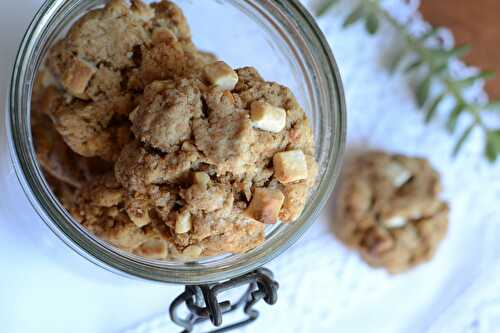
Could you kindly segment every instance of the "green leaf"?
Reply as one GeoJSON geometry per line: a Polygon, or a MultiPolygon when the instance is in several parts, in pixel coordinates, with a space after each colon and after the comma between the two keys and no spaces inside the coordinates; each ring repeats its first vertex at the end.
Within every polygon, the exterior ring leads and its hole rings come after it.
{"type": "Polygon", "coordinates": [[[494,162],[495,162],[497,158],[500,153],[500,129],[496,129],[498,130],[492,130],[487,133],[487,136],[485,150],[485,154],[489,161],[494,162]]]}
{"type": "Polygon", "coordinates": [[[450,58],[455,57],[460,58],[469,52],[471,48],[469,44],[465,44],[451,49],[444,49],[438,48],[429,50],[431,55],[436,63],[439,63],[444,61],[448,61],[450,58]]]}
{"type": "Polygon", "coordinates": [[[404,49],[402,49],[397,52],[394,55],[392,59],[389,64],[388,69],[391,74],[395,72],[399,65],[402,61],[404,58],[406,54],[406,50],[404,49]]]}
{"type": "Polygon", "coordinates": [[[320,17],[324,15],[325,14],[337,4],[339,3],[339,0],[324,0],[322,4],[320,5],[316,11],[316,16],[320,17]]]}
{"type": "Polygon", "coordinates": [[[454,145],[453,154],[452,152],[453,157],[457,156],[461,149],[463,145],[467,139],[470,135],[476,124],[474,123],[473,123],[466,129],[460,137],[455,146],[454,145]]]}
{"type": "Polygon", "coordinates": [[[430,64],[430,67],[434,70],[436,69],[447,68],[450,58],[448,57],[435,55],[431,55],[431,58],[428,60],[430,64]]]}
{"type": "Polygon", "coordinates": [[[467,54],[471,49],[471,47],[469,44],[465,44],[454,48],[448,51],[449,56],[451,57],[455,57],[460,58],[467,54]]]}
{"type": "Polygon", "coordinates": [[[469,51],[470,49],[469,45],[464,45],[455,48],[449,49],[438,48],[430,49],[426,49],[426,54],[427,60],[432,68],[439,68],[443,66],[447,66],[450,59],[455,57],[459,58],[469,51]]]}
{"type": "Polygon", "coordinates": [[[446,62],[432,69],[432,72],[437,74],[441,74],[445,72],[448,68],[448,63],[446,62]]]}
{"type": "Polygon", "coordinates": [[[481,71],[480,73],[475,76],[479,79],[484,79],[486,80],[491,79],[496,77],[496,72],[492,71],[481,71]]]}
{"type": "Polygon", "coordinates": [[[465,88],[470,86],[474,84],[477,80],[494,78],[493,77],[495,76],[495,72],[489,71],[482,71],[482,72],[464,79],[456,81],[455,84],[456,84],[461,88],[465,88]]]}
{"type": "Polygon", "coordinates": [[[417,88],[416,96],[417,102],[418,107],[421,108],[424,106],[427,100],[429,95],[432,78],[432,76],[428,75],[425,79],[421,81],[417,88]]]}
{"type": "Polygon", "coordinates": [[[365,9],[363,4],[361,4],[353,10],[345,20],[343,24],[344,29],[345,28],[355,23],[361,19],[365,14],[365,9]]]}
{"type": "Polygon", "coordinates": [[[432,27],[431,30],[430,30],[420,37],[419,39],[421,42],[425,41],[429,38],[435,35],[439,32],[439,29],[434,27],[432,27]]]}
{"type": "Polygon", "coordinates": [[[455,131],[459,116],[466,109],[466,105],[462,103],[458,103],[450,114],[447,124],[447,129],[452,133],[455,131]]]}
{"type": "Polygon", "coordinates": [[[379,27],[379,20],[377,16],[374,12],[370,12],[366,17],[365,24],[367,31],[372,35],[376,33],[378,31],[379,27]]]}
{"type": "Polygon", "coordinates": [[[419,59],[417,60],[416,60],[406,67],[405,72],[405,73],[409,73],[415,70],[423,64],[423,60],[419,59]]]}
{"type": "Polygon", "coordinates": [[[444,99],[446,95],[447,94],[443,93],[436,97],[428,110],[425,118],[425,122],[428,123],[432,120],[436,113],[437,109],[439,105],[444,99]]]}

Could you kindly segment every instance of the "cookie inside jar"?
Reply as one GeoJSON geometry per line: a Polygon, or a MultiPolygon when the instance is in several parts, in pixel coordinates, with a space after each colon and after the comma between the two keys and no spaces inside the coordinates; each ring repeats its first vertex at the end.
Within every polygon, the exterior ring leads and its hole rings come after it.
{"type": "Polygon", "coordinates": [[[32,103],[32,131],[40,165],[50,177],[50,186],[72,216],[92,233],[122,250],[152,259],[188,260],[229,253],[242,253],[258,246],[265,240],[265,227],[278,223],[293,223],[300,215],[316,180],[317,170],[313,133],[305,113],[290,90],[279,83],[266,81],[253,66],[234,69],[216,56],[198,49],[192,41],[189,26],[181,10],[174,3],[165,0],[151,4],[135,1],[110,0],[104,7],[87,13],[74,24],[66,35],[52,47],[34,85],[32,103]]]}

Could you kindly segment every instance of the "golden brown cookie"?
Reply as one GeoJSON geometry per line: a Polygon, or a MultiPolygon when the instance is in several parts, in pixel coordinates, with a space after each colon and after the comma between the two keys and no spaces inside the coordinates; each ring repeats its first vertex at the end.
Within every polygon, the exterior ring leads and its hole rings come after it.
{"type": "Polygon", "coordinates": [[[53,122],[55,128],[74,152],[86,157],[99,157],[109,161],[114,161],[117,157],[124,145],[130,141],[131,135],[128,122],[125,118],[118,116],[122,103],[126,105],[131,105],[132,101],[127,99],[118,104],[113,101],[89,102],[74,100],[69,103],[62,102],[54,108],[50,110],[49,115],[53,122]]]}
{"type": "Polygon", "coordinates": [[[156,80],[172,79],[201,69],[204,64],[213,61],[212,57],[197,50],[191,41],[191,34],[185,18],[180,9],[174,4],[166,0],[149,5],[139,0],[133,0],[130,5],[122,0],[111,0],[103,8],[94,10],[85,15],[74,24],[66,36],[52,47],[47,58],[47,64],[57,84],[62,87],[64,91],[55,91],[48,113],[65,142],[77,153],[86,157],[99,157],[113,162],[130,136],[128,116],[137,106],[137,97],[146,85],[156,80]]]}
{"type": "Polygon", "coordinates": [[[98,158],[86,158],[74,152],[65,142],[62,137],[56,130],[48,115],[51,109],[57,102],[57,89],[52,86],[45,87],[40,83],[34,85],[31,113],[31,126],[34,145],[37,155],[38,161],[46,173],[59,180],[76,188],[80,187],[84,183],[96,175],[104,173],[112,169],[112,165],[98,158]]]}
{"type": "Polygon", "coordinates": [[[341,187],[334,230],[338,238],[348,246],[359,252],[364,260],[370,265],[376,267],[383,267],[391,273],[400,273],[431,259],[447,231],[448,221],[448,205],[439,199],[440,187],[439,176],[426,160],[398,155],[391,155],[381,152],[369,152],[360,157],[348,166],[349,170],[341,187]]]}

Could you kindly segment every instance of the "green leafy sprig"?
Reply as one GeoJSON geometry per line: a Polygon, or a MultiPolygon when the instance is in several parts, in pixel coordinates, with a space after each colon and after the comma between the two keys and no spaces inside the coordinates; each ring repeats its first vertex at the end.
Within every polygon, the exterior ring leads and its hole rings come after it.
{"type": "MultiPolygon", "coordinates": [[[[378,31],[381,21],[385,21],[397,31],[404,42],[404,46],[396,53],[389,65],[389,71],[393,72],[403,67],[406,74],[416,72],[425,74],[418,81],[415,91],[416,104],[425,111],[425,123],[432,121],[444,99],[451,98],[454,102],[454,107],[448,111],[447,128],[450,133],[455,133],[459,118],[465,114],[470,114],[470,123],[460,135],[453,149],[453,156],[457,155],[464,144],[474,129],[478,128],[485,133],[485,144],[484,153],[488,160],[494,162],[500,154],[500,129],[488,127],[483,117],[485,111],[500,111],[500,101],[495,101],[484,104],[469,100],[464,97],[464,90],[480,80],[487,80],[494,76],[493,72],[484,71],[464,79],[454,79],[450,73],[449,65],[450,59],[463,57],[471,48],[467,44],[448,49],[438,46],[429,46],[428,41],[438,33],[438,29],[433,29],[421,36],[417,37],[411,34],[406,26],[397,21],[394,17],[381,6],[378,0],[359,0],[358,4],[344,20],[343,27],[348,27],[356,23],[363,22],[368,33],[374,34],[378,31]],[[432,83],[439,82],[442,88],[440,93],[433,95],[431,91],[432,83]],[[404,64],[405,60],[410,59],[409,63],[404,64]]],[[[321,16],[341,1],[337,0],[325,0],[318,9],[316,15],[321,16]]]]}

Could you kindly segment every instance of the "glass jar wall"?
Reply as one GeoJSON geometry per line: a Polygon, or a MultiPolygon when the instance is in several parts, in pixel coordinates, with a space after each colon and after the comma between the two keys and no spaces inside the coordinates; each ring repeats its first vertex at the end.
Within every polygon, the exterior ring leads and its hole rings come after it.
{"type": "Polygon", "coordinates": [[[26,34],[19,51],[12,77],[10,96],[6,111],[6,137],[4,151],[8,149],[11,159],[2,158],[2,176],[11,194],[12,202],[7,204],[8,218],[14,220],[21,217],[33,225],[33,230],[38,229],[35,225],[43,222],[47,227],[36,236],[45,237],[40,233],[48,233],[65,243],[67,247],[59,247],[59,251],[75,251],[98,266],[119,273],[164,282],[191,284],[207,283],[231,278],[259,267],[278,255],[295,242],[314,220],[333,189],[339,170],[345,135],[345,113],[342,88],[338,70],[327,44],[313,19],[297,1],[182,1],[175,1],[184,10],[192,29],[194,41],[200,49],[213,52],[234,67],[250,65],[256,67],[265,79],[279,82],[290,87],[310,118],[315,135],[320,172],[317,184],[301,217],[290,225],[277,225],[267,231],[266,241],[260,246],[246,253],[209,258],[190,263],[148,260],[121,251],[94,237],[70,217],[51,192],[44,179],[36,158],[31,137],[30,122],[30,98],[34,77],[48,49],[68,28],[77,18],[92,9],[102,5],[105,1],[57,0],[46,2],[36,15],[26,34]],[[10,209],[23,202],[22,208],[10,209]]]}

